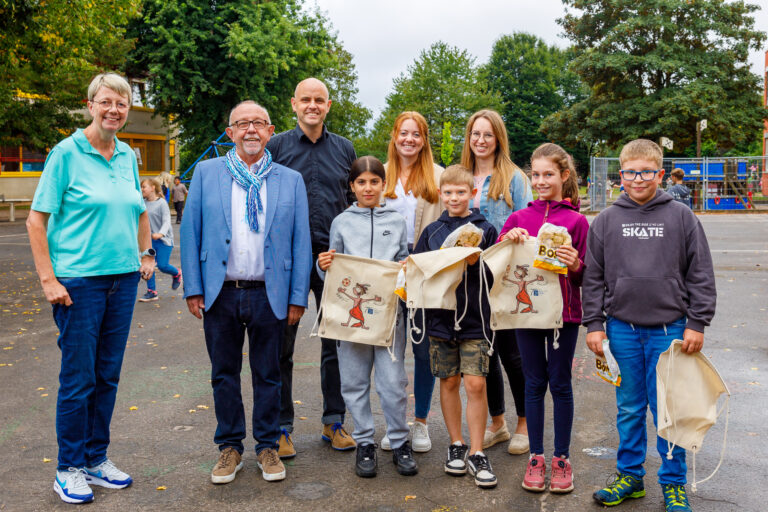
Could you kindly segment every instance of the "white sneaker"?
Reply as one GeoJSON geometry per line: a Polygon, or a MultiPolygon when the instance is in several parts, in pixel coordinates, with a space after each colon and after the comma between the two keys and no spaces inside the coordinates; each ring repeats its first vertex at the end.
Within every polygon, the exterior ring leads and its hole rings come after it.
{"type": "Polygon", "coordinates": [[[430,451],[432,447],[427,425],[415,420],[411,429],[412,433],[412,441],[411,443],[413,451],[421,453],[430,451]]]}
{"type": "Polygon", "coordinates": [[[130,486],[133,481],[130,476],[116,467],[109,459],[94,467],[85,467],[86,476],[85,474],[86,481],[90,484],[96,485],[108,488],[121,489],[130,486]]]}
{"type": "Polygon", "coordinates": [[[392,450],[389,438],[385,435],[381,440],[380,444],[379,445],[382,450],[386,451],[390,451],[392,450]]]}
{"type": "Polygon", "coordinates": [[[70,467],[67,471],[57,471],[53,489],[65,503],[85,503],[94,501],[94,495],[86,480],[86,469],[70,467]]]}

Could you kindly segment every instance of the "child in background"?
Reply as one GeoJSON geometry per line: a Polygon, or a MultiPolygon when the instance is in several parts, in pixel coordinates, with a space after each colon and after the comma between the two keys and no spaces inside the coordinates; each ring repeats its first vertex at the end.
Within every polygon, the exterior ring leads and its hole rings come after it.
{"type": "MultiPolygon", "coordinates": [[[[387,426],[387,434],[393,453],[393,460],[399,474],[408,476],[417,474],[418,470],[408,438],[409,428],[406,422],[407,390],[408,380],[404,365],[405,337],[403,328],[400,324],[395,331],[393,351],[397,361],[393,361],[386,347],[337,340],[337,346],[342,396],[356,426],[352,435],[357,444],[356,474],[361,477],[375,477],[377,473],[377,446],[374,442],[374,421],[370,402],[371,372],[375,367],[375,383],[387,426]]],[[[326,270],[331,266],[335,252],[380,260],[401,261],[408,257],[406,221],[394,208],[380,205],[380,199],[385,183],[385,170],[383,164],[373,156],[365,156],[353,161],[349,175],[350,186],[358,201],[338,215],[332,222],[329,237],[329,251],[318,254],[319,275],[324,279],[326,270]]],[[[358,321],[360,327],[364,327],[362,316],[359,312],[360,302],[355,302],[348,322],[358,321]]]]}
{"type": "MultiPolygon", "coordinates": [[[[162,272],[173,276],[171,288],[176,291],[181,284],[181,271],[169,263],[170,258],[174,244],[170,213],[167,202],[161,198],[162,189],[159,183],[154,179],[147,178],[141,181],[141,187],[150,223],[152,246],[156,253],[157,268],[162,272]]],[[[158,301],[158,294],[156,290],[155,274],[147,282],[147,292],[137,300],[141,302],[158,301]]]]}
{"type": "Polygon", "coordinates": [[[668,181],[669,185],[666,191],[672,196],[674,200],[679,202],[691,208],[690,189],[683,184],[685,173],[683,169],[679,168],[675,168],[671,173],[668,181]]]}
{"type": "Polygon", "coordinates": [[[581,317],[580,289],[584,268],[583,257],[589,225],[585,217],[579,213],[579,189],[573,159],[557,144],[546,143],[538,147],[531,157],[531,175],[533,188],[538,192],[538,197],[529,207],[512,214],[505,223],[499,240],[506,238],[522,244],[528,236],[536,237],[540,228],[546,222],[567,228],[572,240],[572,245],[562,245],[557,250],[557,258],[568,267],[567,275],[559,275],[563,304],[563,326],[557,334],[552,330],[538,329],[515,329],[525,377],[525,389],[530,455],[522,486],[529,491],[540,492],[545,490],[546,463],[543,453],[544,399],[548,385],[553,399],[554,419],[554,448],[549,489],[552,493],[566,493],[573,490],[572,468],[569,458],[569,449],[574,410],[571,371],[581,317]],[[556,334],[558,343],[554,344],[556,334]]]}
{"type": "MultiPolygon", "coordinates": [[[[587,327],[587,346],[598,355],[603,355],[602,342],[607,337],[622,376],[621,386],[616,388],[619,446],[617,454],[617,475],[613,482],[592,495],[602,505],[617,505],[627,498],[639,498],[645,495],[643,480],[647,438],[646,426],[647,408],[651,409],[654,425],[657,426],[656,366],[660,354],[668,349],[673,339],[683,339],[682,350],[690,354],[702,349],[704,328],[710,323],[715,311],[716,293],[712,260],[704,230],[693,212],[659,189],[664,174],[662,149],[651,140],[637,139],[625,145],[620,154],[621,176],[626,192],[612,206],[599,214],[589,229],[584,280],[583,324],[587,327]]],[[[671,459],[667,459],[667,442],[657,435],[657,449],[662,459],[658,475],[668,512],[691,512],[685,490],[686,477],[685,450],[675,446],[671,459]]]]}
{"type": "MultiPolygon", "coordinates": [[[[466,283],[460,283],[456,289],[457,311],[464,311],[466,302],[466,314],[460,324],[460,329],[456,331],[454,312],[445,310],[427,310],[426,315],[426,333],[429,337],[431,368],[433,374],[440,379],[440,399],[443,416],[451,441],[444,469],[450,475],[464,475],[469,471],[475,478],[475,483],[482,488],[496,487],[497,480],[487,457],[482,450],[487,411],[486,384],[489,363],[488,346],[484,333],[490,333],[490,309],[485,293],[481,303],[476,298],[481,295],[477,255],[467,259],[469,265],[465,277],[466,283]],[[470,436],[470,447],[465,444],[461,433],[462,407],[459,390],[463,376],[467,401],[467,420],[470,436]]],[[[449,234],[469,222],[484,231],[479,247],[485,249],[491,246],[496,238],[497,231],[481,214],[470,211],[470,202],[475,193],[473,177],[467,168],[460,165],[452,165],[444,171],[440,179],[440,191],[442,202],[446,209],[437,220],[424,229],[414,250],[417,253],[439,250],[449,234]]]]}

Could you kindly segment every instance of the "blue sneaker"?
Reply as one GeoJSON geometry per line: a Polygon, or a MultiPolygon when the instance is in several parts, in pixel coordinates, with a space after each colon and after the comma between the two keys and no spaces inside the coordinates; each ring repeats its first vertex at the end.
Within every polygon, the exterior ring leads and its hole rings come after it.
{"type": "Polygon", "coordinates": [[[130,476],[116,467],[109,459],[94,467],[85,467],[86,474],[85,476],[87,483],[108,488],[121,489],[130,486],[133,481],[130,476]]]}
{"type": "Polygon", "coordinates": [[[71,467],[67,470],[63,471],[57,470],[53,489],[60,497],[64,502],[76,504],[92,502],[95,499],[93,493],[86,480],[86,473],[85,469],[71,467]]]}
{"type": "Polygon", "coordinates": [[[665,501],[665,508],[666,512],[692,512],[692,508],[690,506],[686,494],[685,488],[683,485],[669,484],[662,484],[662,489],[665,501]]]}
{"type": "Polygon", "coordinates": [[[148,290],[145,294],[138,299],[139,302],[144,302],[157,301],[158,299],[158,295],[156,291],[148,290]]]}
{"type": "Polygon", "coordinates": [[[612,506],[620,504],[627,498],[640,498],[645,496],[645,491],[642,478],[638,478],[631,475],[617,473],[612,483],[607,483],[607,487],[595,492],[592,497],[599,503],[605,506],[612,506]]]}
{"type": "Polygon", "coordinates": [[[181,271],[179,268],[179,271],[177,275],[173,276],[172,283],[172,290],[177,290],[180,286],[182,282],[182,278],[181,271]]]}

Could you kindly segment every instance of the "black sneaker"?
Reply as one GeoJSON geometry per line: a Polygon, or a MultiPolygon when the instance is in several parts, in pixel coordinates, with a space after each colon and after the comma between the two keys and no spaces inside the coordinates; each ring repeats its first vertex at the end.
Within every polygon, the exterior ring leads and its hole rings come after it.
{"type": "Polygon", "coordinates": [[[393,449],[393,460],[399,474],[406,476],[416,475],[418,472],[418,466],[413,456],[413,452],[409,442],[407,440],[398,448],[393,449]]]}
{"type": "Polygon", "coordinates": [[[366,443],[357,446],[356,463],[356,473],[359,477],[368,478],[375,477],[377,473],[377,457],[376,453],[377,445],[372,443],[366,443]]]}
{"type": "Polygon", "coordinates": [[[444,466],[445,472],[451,475],[460,476],[466,474],[467,470],[466,458],[469,448],[467,445],[463,444],[459,445],[451,444],[448,448],[448,458],[444,466]]]}
{"type": "Polygon", "coordinates": [[[497,479],[493,471],[490,463],[487,457],[481,452],[477,452],[477,453],[468,457],[468,467],[470,474],[474,476],[476,485],[482,488],[491,488],[497,486],[497,479]]]}

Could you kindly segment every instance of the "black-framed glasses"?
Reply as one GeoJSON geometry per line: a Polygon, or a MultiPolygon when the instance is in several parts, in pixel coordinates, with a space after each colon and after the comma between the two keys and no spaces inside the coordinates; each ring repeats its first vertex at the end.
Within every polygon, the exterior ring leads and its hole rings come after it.
{"type": "Polygon", "coordinates": [[[639,174],[642,181],[652,181],[661,170],[644,170],[640,171],[630,170],[620,170],[620,173],[623,179],[627,181],[634,181],[639,174]]]}
{"type": "Polygon", "coordinates": [[[271,124],[267,121],[259,119],[254,120],[242,120],[236,121],[230,125],[236,127],[240,130],[247,130],[252,123],[255,129],[260,130],[265,128],[271,124]]]}
{"type": "Polygon", "coordinates": [[[129,107],[128,103],[122,102],[114,102],[107,100],[95,101],[95,100],[91,102],[100,106],[104,110],[110,110],[114,106],[117,110],[122,112],[126,111],[129,107]]]}

